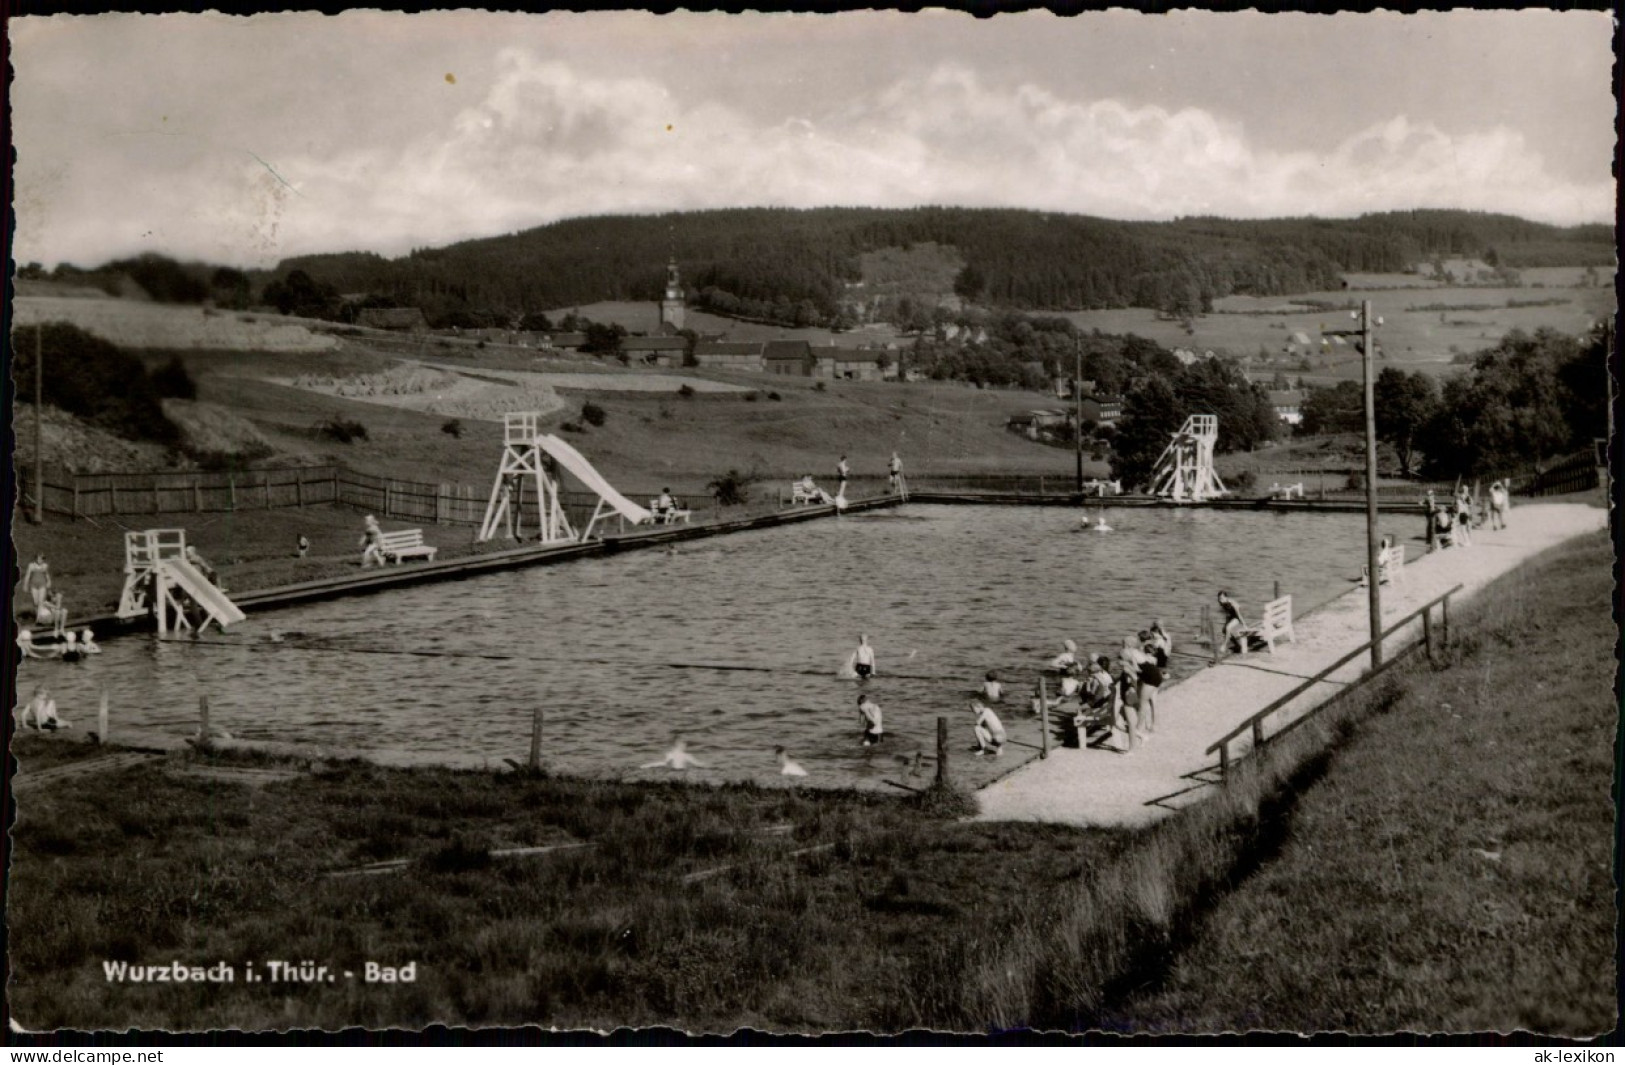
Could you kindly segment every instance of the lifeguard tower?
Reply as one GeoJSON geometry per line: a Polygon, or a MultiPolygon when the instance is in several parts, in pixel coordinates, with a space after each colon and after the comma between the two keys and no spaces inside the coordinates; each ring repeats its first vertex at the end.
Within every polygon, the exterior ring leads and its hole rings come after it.
{"type": "Polygon", "coordinates": [[[126,532],[125,582],[118,613],[119,618],[134,618],[150,612],[156,615],[159,635],[174,631],[190,630],[199,633],[212,621],[222,628],[243,620],[245,615],[187,559],[184,529],[157,529],[126,532]],[[194,623],[192,605],[201,611],[202,619],[194,623]]]}
{"type": "Polygon", "coordinates": [[[1180,430],[1176,432],[1158,460],[1152,480],[1152,494],[1182,502],[1207,500],[1228,494],[1213,465],[1213,458],[1218,432],[1218,420],[1215,414],[1190,415],[1180,430]]]}
{"type": "Polygon", "coordinates": [[[540,412],[529,411],[504,413],[504,450],[477,542],[486,542],[502,534],[517,538],[522,535],[524,514],[528,505],[536,517],[540,543],[585,541],[590,538],[601,520],[613,511],[633,524],[649,524],[654,517],[650,511],[631,502],[612,487],[573,446],[556,437],[539,431],[540,412]],[[578,533],[568,519],[562,501],[559,468],[569,472],[598,497],[598,503],[587,525],[578,533]]]}

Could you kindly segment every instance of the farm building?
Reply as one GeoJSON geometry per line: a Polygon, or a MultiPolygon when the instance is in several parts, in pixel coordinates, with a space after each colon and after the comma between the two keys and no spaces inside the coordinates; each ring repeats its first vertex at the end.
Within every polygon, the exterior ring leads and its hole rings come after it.
{"type": "Polygon", "coordinates": [[[682,367],[688,346],[686,338],[678,336],[658,336],[654,337],[629,337],[621,340],[621,350],[631,362],[662,367],[682,367]]]}
{"type": "Polygon", "coordinates": [[[1005,426],[1008,430],[1019,433],[1033,440],[1039,440],[1059,430],[1070,426],[1072,418],[1070,412],[1054,409],[1040,409],[1027,411],[1011,417],[1005,426]]]}
{"type": "Polygon", "coordinates": [[[798,376],[810,376],[815,372],[816,364],[810,344],[806,341],[779,340],[767,342],[763,348],[764,367],[769,373],[798,376]]]}
{"type": "Polygon", "coordinates": [[[1114,425],[1123,416],[1123,396],[1087,395],[1080,402],[1082,417],[1086,420],[1093,421],[1101,426],[1114,425]]]}
{"type": "Polygon", "coordinates": [[[358,311],[357,324],[370,328],[410,332],[422,332],[427,330],[428,326],[422,311],[414,306],[403,308],[364,308],[358,311]]]}
{"type": "Polygon", "coordinates": [[[712,341],[696,343],[694,351],[695,366],[755,372],[762,372],[765,368],[763,342],[725,342],[712,341]]]}
{"type": "Polygon", "coordinates": [[[1279,391],[1273,390],[1269,392],[1270,402],[1276,416],[1281,422],[1296,427],[1302,422],[1302,404],[1305,393],[1299,390],[1291,390],[1279,391]]]}
{"type": "Polygon", "coordinates": [[[821,347],[812,350],[816,359],[815,377],[840,380],[879,380],[883,378],[885,366],[893,362],[884,351],[833,347],[821,347]]]}
{"type": "Polygon", "coordinates": [[[578,350],[587,342],[586,334],[582,332],[555,332],[542,338],[541,342],[536,346],[571,351],[578,350]]]}

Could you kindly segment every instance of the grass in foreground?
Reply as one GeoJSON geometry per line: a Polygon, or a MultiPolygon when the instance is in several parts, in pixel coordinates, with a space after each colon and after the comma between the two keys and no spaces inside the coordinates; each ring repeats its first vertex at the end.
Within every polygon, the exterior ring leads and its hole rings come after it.
{"type": "Polygon", "coordinates": [[[1165,982],[1129,996],[1104,1013],[1105,1023],[1185,1031],[1274,1028],[1302,1031],[1528,1031],[1583,1037],[1613,1030],[1617,1024],[1615,907],[1611,874],[1615,810],[1609,792],[1619,718],[1610,696],[1616,664],[1610,545],[1601,535],[1564,547],[1488,588],[1477,608],[1465,612],[1448,669],[1413,673],[1387,712],[1361,723],[1283,823],[1280,853],[1219,902],[1183,944],[1165,982]]]}
{"type": "Polygon", "coordinates": [[[1050,827],[970,824],[939,820],[959,804],[765,789],[601,784],[530,776],[384,769],[354,763],[262,788],[179,775],[177,771],[237,763],[191,754],[169,763],[25,792],[16,829],[9,907],[13,1015],[28,1028],[233,1028],[541,1024],[575,1027],[666,1024],[691,1030],[730,1031],[741,1024],[786,1031],[897,1030],[960,1015],[961,974],[1024,915],[1047,907],[1063,887],[1122,846],[1120,836],[1050,827]],[[233,965],[237,983],[205,986],[110,984],[103,960],[233,965]],[[320,986],[242,982],[245,964],[277,959],[355,970],[358,978],[320,986]],[[359,975],[366,960],[394,966],[415,960],[418,980],[408,985],[364,984],[359,975]],[[331,870],[406,858],[398,872],[332,877],[331,870]],[[593,845],[528,856],[493,857],[492,850],[572,843],[593,845]]]}

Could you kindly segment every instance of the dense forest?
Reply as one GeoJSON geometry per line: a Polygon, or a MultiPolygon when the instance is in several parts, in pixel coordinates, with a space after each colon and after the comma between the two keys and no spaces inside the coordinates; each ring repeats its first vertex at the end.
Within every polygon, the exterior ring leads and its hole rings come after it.
{"type": "Polygon", "coordinates": [[[1437,210],[1376,214],[1350,220],[1292,219],[1260,221],[1190,218],[1164,223],[1127,222],[1018,210],[931,207],[905,210],[852,208],[802,210],[761,208],[574,219],[514,234],[413,252],[393,261],[365,252],[286,259],[272,274],[280,282],[300,270],[321,286],[421,307],[432,322],[459,310],[512,315],[610,300],[654,300],[662,293],[668,256],[679,261],[691,301],[707,309],[793,325],[840,325],[850,314],[850,286],[861,279],[860,257],[867,251],[932,243],[956,249],[966,262],[954,286],[961,298],[1010,310],[1074,310],[1134,306],[1191,314],[1229,294],[1275,295],[1339,287],[1342,272],[1395,272],[1440,257],[1479,257],[1509,268],[1550,264],[1612,266],[1613,235],[1606,225],[1559,228],[1499,215],[1437,210]]]}

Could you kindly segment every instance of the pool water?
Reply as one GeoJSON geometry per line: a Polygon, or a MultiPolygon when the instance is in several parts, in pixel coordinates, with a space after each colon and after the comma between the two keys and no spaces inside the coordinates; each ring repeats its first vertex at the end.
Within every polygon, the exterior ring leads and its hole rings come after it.
{"type": "MultiPolygon", "coordinates": [[[[209,695],[213,722],[238,737],[294,741],[394,762],[490,765],[526,757],[534,707],[544,711],[544,759],[554,769],[591,775],[644,776],[680,733],[711,779],[775,779],[774,745],[783,745],[811,772],[809,783],[881,785],[918,751],[934,753],[936,716],[948,714],[956,758],[974,783],[994,775],[993,759],[972,759],[969,698],[988,669],[997,669],[1011,692],[1001,713],[1017,744],[1038,743],[1025,707],[1041,666],[1069,636],[1085,651],[1107,652],[1160,616],[1180,649],[1195,652],[1202,608],[1224,587],[1253,615],[1278,583],[1299,614],[1349,589],[1364,549],[1363,516],[1106,507],[1110,533],[1079,530],[1075,509],[914,505],[680,544],[258,613],[232,631],[195,642],[129,636],[81,664],[25,661],[18,696],[45,682],[77,729],[92,723],[100,687],[112,693],[113,728],[192,732],[200,694],[209,695]],[[888,740],[875,750],[861,748],[856,682],[838,676],[861,632],[871,635],[879,674],[865,685],[884,709],[888,740]]],[[[1175,655],[1175,678],[1202,667],[1200,660],[1175,655]]]]}

